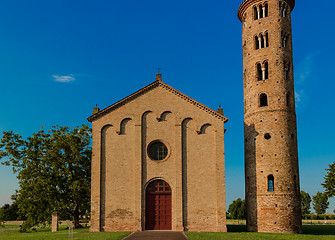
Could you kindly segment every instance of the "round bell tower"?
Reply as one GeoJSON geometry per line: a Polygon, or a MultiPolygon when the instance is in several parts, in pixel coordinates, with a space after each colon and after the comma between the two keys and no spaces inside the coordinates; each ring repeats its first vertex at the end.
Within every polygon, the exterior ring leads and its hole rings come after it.
{"type": "Polygon", "coordinates": [[[297,140],[297,130],[295,108],[292,45],[291,13],[295,4],[295,0],[246,0],[239,6],[238,17],[243,24],[242,37],[243,44],[244,108],[245,162],[246,199],[247,203],[247,231],[264,232],[291,233],[301,233],[301,220],[300,197],[297,140]]]}

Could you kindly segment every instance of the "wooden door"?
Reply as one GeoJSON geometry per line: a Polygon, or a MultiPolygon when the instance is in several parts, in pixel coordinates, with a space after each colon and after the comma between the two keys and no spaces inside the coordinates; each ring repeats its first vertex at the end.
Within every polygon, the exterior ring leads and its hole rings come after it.
{"type": "Polygon", "coordinates": [[[146,193],[146,230],[171,230],[171,224],[172,220],[171,211],[171,189],[169,185],[165,181],[161,180],[157,180],[152,182],[147,186],[146,193]]]}

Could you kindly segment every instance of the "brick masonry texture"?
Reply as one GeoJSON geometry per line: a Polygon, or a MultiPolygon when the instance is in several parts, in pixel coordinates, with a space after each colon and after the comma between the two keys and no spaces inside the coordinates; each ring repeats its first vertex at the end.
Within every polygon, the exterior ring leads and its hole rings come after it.
{"type": "Polygon", "coordinates": [[[245,0],[239,8],[238,15],[243,25],[242,36],[243,53],[244,89],[244,124],[245,146],[245,170],[247,213],[247,231],[288,233],[301,233],[301,220],[299,178],[297,142],[297,131],[295,109],[292,47],[291,12],[294,6],[294,0],[279,1],[275,0],[262,1],[258,0],[245,0]],[[268,47],[256,49],[256,43],[255,36],[261,33],[268,35],[268,47]],[[268,64],[268,78],[260,81],[257,69],[257,63],[263,64],[265,60],[268,64]],[[255,6],[264,8],[267,3],[268,16],[255,20],[255,6]],[[274,176],[274,191],[268,191],[268,175],[274,176]],[[267,94],[267,106],[261,106],[260,94],[267,94]],[[285,47],[282,46],[282,33],[289,36],[285,47]],[[280,8],[283,4],[287,9],[283,18],[280,14],[280,8]],[[287,77],[284,76],[287,70],[287,77]]]}
{"type": "Polygon", "coordinates": [[[161,81],[159,73],[156,81],[132,95],[106,109],[99,111],[95,109],[95,114],[88,119],[92,122],[93,147],[92,168],[91,231],[138,231],[145,230],[145,200],[146,186],[153,180],[161,179],[165,181],[171,186],[172,194],[172,231],[203,231],[226,232],[226,226],[224,144],[224,122],[228,120],[221,114],[206,107],[177,91],[161,81]],[[148,157],[147,150],[150,143],[156,140],[162,141],[169,148],[169,155],[166,160],[156,161],[152,160],[148,157]]]}

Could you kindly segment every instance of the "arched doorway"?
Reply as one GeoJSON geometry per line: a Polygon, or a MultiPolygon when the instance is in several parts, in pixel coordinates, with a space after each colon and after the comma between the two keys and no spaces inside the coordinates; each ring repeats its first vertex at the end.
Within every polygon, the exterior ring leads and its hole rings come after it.
{"type": "Polygon", "coordinates": [[[148,185],[146,189],[146,230],[171,230],[171,224],[172,220],[171,213],[171,189],[168,183],[162,180],[155,180],[148,185]]]}

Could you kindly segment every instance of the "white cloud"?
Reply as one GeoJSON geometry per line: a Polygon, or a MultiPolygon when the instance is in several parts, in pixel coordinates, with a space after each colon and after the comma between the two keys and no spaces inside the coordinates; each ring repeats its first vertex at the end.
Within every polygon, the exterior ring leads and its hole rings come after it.
{"type": "Polygon", "coordinates": [[[320,55],[320,51],[311,53],[302,60],[298,66],[297,71],[297,83],[299,84],[303,84],[307,79],[311,77],[313,69],[313,63],[316,56],[320,55]]]}
{"type": "Polygon", "coordinates": [[[76,80],[73,74],[69,74],[71,75],[60,76],[62,75],[52,75],[53,79],[58,82],[61,82],[66,83],[71,82],[76,80]]]}
{"type": "Polygon", "coordinates": [[[315,58],[322,53],[318,51],[309,54],[299,63],[296,72],[296,79],[295,96],[296,108],[300,110],[304,108],[308,101],[308,97],[305,92],[305,85],[309,83],[306,83],[309,79],[313,77],[314,69],[314,64],[316,60],[315,58]]]}
{"type": "Polygon", "coordinates": [[[299,103],[300,102],[302,98],[301,93],[297,92],[295,92],[295,99],[296,103],[299,103]]]}

